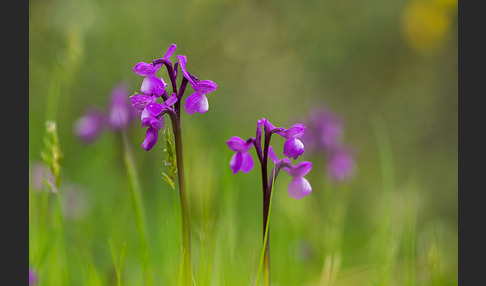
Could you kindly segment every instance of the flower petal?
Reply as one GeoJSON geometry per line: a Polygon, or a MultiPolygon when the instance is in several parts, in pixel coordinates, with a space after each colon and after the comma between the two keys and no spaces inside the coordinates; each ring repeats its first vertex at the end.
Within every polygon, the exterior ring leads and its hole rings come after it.
{"type": "Polygon", "coordinates": [[[153,117],[160,115],[165,105],[154,102],[156,103],[150,103],[146,105],[145,110],[148,114],[148,116],[153,117]]]}
{"type": "Polygon", "coordinates": [[[173,93],[169,98],[162,104],[166,106],[171,106],[175,104],[178,100],[178,99],[175,93],[173,93]]]}
{"type": "Polygon", "coordinates": [[[74,129],[77,136],[82,140],[86,142],[91,142],[95,140],[99,136],[101,132],[103,127],[104,115],[98,111],[93,110],[89,111],[84,115],[75,121],[74,125],[74,129]]]}
{"type": "Polygon", "coordinates": [[[233,171],[233,174],[235,174],[240,170],[242,163],[243,159],[242,157],[242,153],[240,152],[236,152],[232,157],[230,161],[230,167],[233,171]]]}
{"type": "Polygon", "coordinates": [[[288,138],[284,144],[284,149],[283,151],[284,155],[290,158],[296,159],[301,155],[302,155],[305,150],[305,148],[303,144],[299,139],[295,138],[290,138],[289,140],[288,138]]]}
{"type": "Polygon", "coordinates": [[[150,127],[156,130],[159,130],[163,128],[164,124],[164,118],[162,117],[158,118],[152,117],[149,117],[142,119],[142,127],[150,127]]]}
{"type": "Polygon", "coordinates": [[[231,150],[237,152],[247,152],[251,149],[252,143],[252,142],[247,143],[247,142],[239,137],[235,136],[233,136],[227,141],[226,142],[226,143],[231,150]]]}
{"type": "Polygon", "coordinates": [[[291,167],[290,170],[288,170],[289,175],[293,177],[302,177],[309,173],[311,171],[312,167],[313,166],[311,162],[305,161],[301,161],[303,162],[300,162],[296,165],[291,167]]]}
{"type": "Polygon", "coordinates": [[[214,82],[210,80],[205,80],[197,82],[196,87],[197,91],[198,91],[201,93],[206,94],[211,92],[217,89],[217,85],[214,82]]]}
{"type": "Polygon", "coordinates": [[[147,63],[143,62],[139,62],[133,67],[133,71],[137,74],[142,76],[146,76],[153,75],[157,72],[158,68],[153,66],[152,64],[147,63]]]}
{"type": "Polygon", "coordinates": [[[145,77],[142,83],[141,90],[142,93],[149,95],[161,96],[164,93],[166,84],[161,80],[161,79],[154,75],[150,75],[145,77]]]}
{"type": "Polygon", "coordinates": [[[272,161],[272,162],[276,164],[280,161],[275,152],[273,149],[273,145],[269,147],[268,151],[268,155],[272,161]]]}
{"type": "Polygon", "coordinates": [[[108,120],[110,125],[111,126],[116,129],[119,129],[125,126],[129,123],[131,115],[131,107],[128,105],[119,104],[115,105],[112,105],[110,109],[109,114],[108,120]]]}
{"type": "Polygon", "coordinates": [[[345,148],[339,148],[332,151],[331,155],[327,164],[328,174],[333,180],[337,182],[341,182],[350,180],[353,176],[355,172],[355,162],[353,156],[351,152],[345,148]]]}
{"type": "Polygon", "coordinates": [[[137,94],[134,95],[130,97],[130,101],[132,102],[132,107],[134,107],[137,111],[142,112],[142,111],[148,103],[150,103],[155,102],[157,98],[149,95],[137,94]]]}
{"type": "Polygon", "coordinates": [[[184,76],[189,82],[193,87],[197,85],[196,84],[189,74],[186,69],[187,60],[186,56],[182,55],[178,55],[177,57],[179,61],[179,64],[181,68],[181,70],[184,76]]]}
{"type": "Polygon", "coordinates": [[[299,123],[294,125],[285,131],[284,131],[282,135],[287,139],[292,138],[300,138],[304,133],[306,129],[306,127],[302,124],[299,123]]]}
{"type": "Polygon", "coordinates": [[[208,111],[209,107],[208,101],[206,95],[202,94],[196,92],[187,98],[184,106],[187,112],[192,115],[195,112],[203,113],[207,111],[208,111]]]}
{"type": "Polygon", "coordinates": [[[288,186],[288,192],[289,196],[295,199],[301,199],[305,196],[309,195],[311,193],[312,189],[312,188],[308,180],[302,177],[294,177],[290,182],[288,186]]]}
{"type": "Polygon", "coordinates": [[[155,129],[151,127],[150,126],[147,130],[145,138],[142,144],[142,148],[148,151],[155,145],[158,139],[158,130],[155,129]]]}
{"type": "Polygon", "coordinates": [[[173,44],[171,44],[169,48],[163,58],[165,60],[169,59],[175,51],[177,47],[177,45],[173,44]]]}
{"type": "Polygon", "coordinates": [[[243,173],[247,173],[251,171],[254,166],[254,162],[251,155],[247,152],[243,152],[241,156],[242,156],[241,170],[243,173]]]}

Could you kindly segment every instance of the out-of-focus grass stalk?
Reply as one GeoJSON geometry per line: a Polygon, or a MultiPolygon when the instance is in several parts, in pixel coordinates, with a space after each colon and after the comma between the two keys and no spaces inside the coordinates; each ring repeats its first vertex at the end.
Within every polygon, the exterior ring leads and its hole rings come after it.
{"type": "Polygon", "coordinates": [[[124,161],[126,169],[132,203],[135,215],[136,224],[139,237],[140,249],[140,257],[142,261],[142,273],[146,273],[147,285],[153,285],[152,281],[150,265],[150,259],[145,260],[148,255],[148,247],[146,223],[145,213],[140,184],[137,172],[132,148],[128,138],[128,135],[125,130],[121,130],[121,132],[124,150],[124,161]]]}
{"type": "Polygon", "coordinates": [[[57,130],[56,122],[52,120],[47,120],[45,124],[46,134],[44,138],[45,150],[41,153],[41,157],[43,160],[49,167],[54,177],[54,182],[44,181],[49,186],[50,190],[47,194],[47,199],[45,213],[45,227],[50,221],[49,213],[51,206],[51,200],[55,199],[55,208],[54,227],[58,237],[60,238],[60,246],[62,254],[61,262],[63,266],[61,270],[63,282],[67,285],[69,284],[69,269],[65,239],[64,233],[62,203],[60,196],[61,194],[60,190],[61,178],[61,167],[62,155],[57,130]]]}
{"type": "Polygon", "coordinates": [[[435,226],[433,236],[434,234],[433,242],[430,248],[427,257],[428,255],[428,260],[430,275],[431,285],[437,286],[442,285],[441,272],[441,259],[439,243],[439,238],[437,226],[435,226]]]}
{"type": "Polygon", "coordinates": [[[197,285],[202,286],[206,285],[210,285],[209,280],[211,268],[212,258],[214,248],[215,238],[214,231],[212,231],[210,226],[211,222],[209,216],[209,211],[205,212],[204,204],[209,205],[209,196],[204,196],[205,202],[201,196],[201,208],[202,228],[202,232],[200,236],[200,258],[199,277],[197,285]]]}
{"type": "Polygon", "coordinates": [[[381,248],[378,254],[380,264],[378,277],[380,286],[388,285],[389,274],[393,272],[394,262],[394,256],[396,247],[396,243],[393,239],[393,235],[396,230],[392,222],[393,214],[392,197],[394,189],[394,169],[392,152],[388,134],[384,122],[379,118],[374,118],[372,121],[372,126],[374,130],[377,143],[378,150],[382,174],[383,190],[383,200],[382,219],[379,239],[382,240],[380,244],[381,248]]]}
{"type": "Polygon", "coordinates": [[[46,120],[56,120],[57,113],[58,107],[60,86],[62,78],[62,73],[61,69],[59,65],[55,65],[52,72],[49,83],[47,99],[46,116],[46,120]]]}
{"type": "Polygon", "coordinates": [[[121,251],[117,260],[115,248],[113,244],[113,242],[110,238],[109,243],[109,244],[116,273],[117,279],[117,285],[120,286],[122,285],[122,275],[121,277],[123,267],[124,257],[126,249],[126,243],[123,243],[121,251]]]}
{"type": "Polygon", "coordinates": [[[338,188],[335,188],[328,184],[326,188],[327,192],[334,192],[333,196],[324,196],[322,197],[331,200],[329,207],[328,218],[328,222],[324,229],[325,229],[324,238],[324,253],[323,257],[325,257],[323,267],[320,278],[320,285],[327,286],[333,285],[337,277],[340,267],[342,258],[341,251],[342,253],[341,245],[342,235],[346,214],[346,204],[349,196],[350,190],[349,184],[346,182],[338,188]]]}
{"type": "MultiPolygon", "coordinates": [[[[270,197],[268,213],[265,230],[264,237],[260,259],[257,275],[255,282],[255,285],[257,285],[260,279],[261,272],[263,267],[264,276],[263,280],[264,282],[264,286],[268,286],[270,284],[269,281],[270,270],[269,267],[269,258],[268,256],[266,260],[265,257],[267,252],[268,254],[267,248],[267,244],[269,224],[271,214],[273,195],[273,190],[275,183],[275,177],[277,176],[273,176],[273,180],[272,185],[270,191],[270,197]]],[[[275,164],[273,169],[274,175],[275,173],[275,164]]]]}
{"type": "Polygon", "coordinates": [[[414,183],[410,189],[407,206],[407,211],[405,225],[405,229],[403,241],[404,253],[404,275],[405,273],[404,281],[406,286],[411,286],[416,285],[415,264],[416,266],[416,210],[417,212],[416,203],[416,188],[414,183]]]}
{"type": "Polygon", "coordinates": [[[83,260],[83,271],[85,275],[84,278],[84,285],[97,286],[102,286],[103,284],[99,274],[96,269],[92,261],[92,258],[87,255],[85,256],[83,260]]]}

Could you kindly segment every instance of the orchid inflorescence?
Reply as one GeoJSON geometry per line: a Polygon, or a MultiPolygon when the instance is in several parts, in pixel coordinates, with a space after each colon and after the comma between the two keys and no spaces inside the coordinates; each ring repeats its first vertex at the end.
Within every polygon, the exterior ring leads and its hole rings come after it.
{"type": "Polygon", "coordinates": [[[305,149],[304,145],[300,139],[307,128],[302,124],[296,124],[288,129],[280,127],[276,127],[266,119],[263,118],[257,122],[256,137],[251,137],[245,141],[239,137],[235,136],[229,139],[226,143],[231,150],[236,152],[232,157],[230,161],[230,166],[234,174],[241,170],[242,172],[246,173],[252,170],[254,163],[253,159],[249,153],[252,146],[254,146],[259,160],[262,166],[262,171],[266,172],[268,157],[275,164],[275,168],[272,172],[270,178],[263,178],[266,186],[264,192],[270,192],[273,176],[276,177],[281,169],[287,172],[293,178],[288,187],[288,194],[295,199],[301,199],[311,193],[312,189],[310,183],[304,177],[312,169],[312,163],[307,161],[302,161],[294,166],[289,158],[296,159],[303,154],[305,149]],[[272,134],[278,134],[286,139],[283,148],[283,153],[287,158],[279,159],[270,143],[272,134]],[[262,127],[264,132],[264,145],[262,150],[262,127]]]}
{"type": "Polygon", "coordinates": [[[343,144],[342,140],[344,133],[342,120],[340,116],[331,111],[326,108],[319,107],[313,109],[306,118],[300,120],[305,123],[308,128],[308,132],[301,138],[310,151],[314,154],[324,156],[326,160],[326,168],[329,178],[335,182],[347,182],[354,178],[356,172],[355,151],[347,145],[343,144]]]}
{"type": "Polygon", "coordinates": [[[140,62],[133,67],[133,71],[137,74],[144,77],[140,90],[141,94],[135,94],[130,97],[133,106],[140,114],[142,123],[142,127],[148,127],[145,138],[142,144],[143,148],[148,151],[155,145],[158,139],[158,133],[164,126],[163,114],[168,114],[179,126],[180,116],[180,105],[187,83],[189,83],[195,92],[186,99],[184,106],[188,114],[201,113],[208,111],[209,106],[206,94],[216,90],[217,86],[212,80],[200,80],[195,76],[189,73],[186,68],[187,62],[186,56],[182,55],[177,56],[178,61],[173,65],[170,59],[177,47],[174,43],[169,48],[164,57],[153,61],[152,63],[140,62]],[[155,75],[164,64],[166,66],[168,74],[172,87],[172,92],[170,96],[165,88],[168,84],[162,78],[155,75]],[[176,79],[178,75],[178,67],[179,65],[183,75],[179,90],[176,85],[176,79]],[[162,98],[162,103],[157,102],[158,98],[162,98]]]}
{"type": "MultiPolygon", "coordinates": [[[[163,114],[168,114],[171,120],[175,143],[175,160],[178,167],[172,166],[177,172],[181,208],[183,268],[184,285],[191,285],[192,279],[190,225],[188,201],[185,184],[181,130],[181,102],[188,82],[194,91],[185,101],[184,107],[187,113],[191,115],[196,112],[203,113],[208,112],[209,104],[206,95],[217,89],[217,85],[211,80],[201,80],[187,71],[187,58],[183,55],[177,55],[178,62],[174,64],[169,60],[178,46],[172,43],[163,58],[154,60],[150,63],[140,62],[133,67],[133,71],[137,74],[144,77],[140,90],[141,94],[136,93],[129,98],[133,107],[140,116],[142,127],[147,127],[145,138],[141,147],[147,151],[152,149],[157,142],[159,132],[165,125],[163,114]],[[156,74],[162,66],[166,67],[172,90],[170,96],[166,89],[169,84],[156,74]],[[182,73],[182,80],[178,87],[176,82],[179,66],[182,73]],[[156,102],[162,97],[162,103],[156,102]]],[[[168,180],[171,184],[173,188],[173,180],[168,180]]],[[[165,150],[170,153],[171,147],[165,150]]]]}
{"type": "Polygon", "coordinates": [[[252,146],[254,146],[261,166],[263,193],[263,239],[264,243],[263,252],[264,278],[264,285],[270,285],[270,255],[268,226],[273,185],[280,170],[284,170],[293,178],[288,185],[288,192],[289,196],[295,199],[301,199],[311,193],[312,188],[308,180],[303,177],[308,174],[312,168],[312,163],[307,161],[303,161],[294,165],[289,158],[296,159],[304,153],[305,147],[300,139],[305,132],[306,128],[303,124],[298,123],[287,129],[280,127],[276,127],[265,118],[257,121],[256,136],[244,140],[236,136],[230,138],[226,143],[231,150],[235,152],[230,161],[230,167],[235,175],[240,170],[245,173],[250,172],[254,166],[254,162],[249,152],[252,146]],[[287,158],[279,159],[273,148],[270,144],[271,136],[276,133],[286,139],[283,148],[283,153],[287,158]],[[275,164],[269,178],[267,169],[268,158],[275,164]],[[262,134],[264,139],[262,144],[262,134]]]}
{"type": "Polygon", "coordinates": [[[91,107],[87,108],[83,115],[74,122],[74,130],[78,138],[87,143],[92,143],[100,136],[103,131],[119,131],[122,129],[126,129],[137,116],[128,99],[129,93],[127,86],[123,83],[117,83],[113,88],[111,94],[107,112],[105,112],[97,108],[91,107]]]}

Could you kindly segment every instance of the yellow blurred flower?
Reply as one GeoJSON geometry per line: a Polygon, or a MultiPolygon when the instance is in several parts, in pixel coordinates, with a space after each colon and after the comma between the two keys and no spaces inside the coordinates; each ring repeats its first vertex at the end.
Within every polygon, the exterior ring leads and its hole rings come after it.
{"type": "Polygon", "coordinates": [[[426,54],[437,50],[446,39],[452,23],[452,15],[457,9],[457,0],[411,0],[406,6],[402,15],[402,31],[406,41],[412,48],[421,53],[426,54]]]}

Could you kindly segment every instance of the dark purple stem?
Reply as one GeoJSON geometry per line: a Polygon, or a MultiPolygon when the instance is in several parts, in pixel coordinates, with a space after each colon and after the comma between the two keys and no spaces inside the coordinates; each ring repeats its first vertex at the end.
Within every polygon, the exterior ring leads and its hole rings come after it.
{"type": "Polygon", "coordinates": [[[163,64],[166,66],[173,90],[173,91],[177,96],[178,100],[174,105],[174,109],[168,109],[165,113],[169,113],[172,124],[172,130],[174,135],[177,166],[177,170],[179,186],[181,210],[183,255],[184,275],[184,285],[191,285],[192,270],[191,259],[190,227],[188,201],[186,189],[183,159],[182,136],[180,120],[181,117],[180,110],[181,99],[185,90],[187,83],[187,79],[183,78],[179,93],[178,93],[176,84],[177,70],[177,62],[174,69],[169,59],[161,59],[153,62],[154,65],[159,64],[163,64]]]}
{"type": "MultiPolygon", "coordinates": [[[[264,130],[264,141],[263,158],[261,166],[262,168],[262,174],[263,196],[263,241],[265,238],[265,231],[267,228],[269,208],[270,205],[271,189],[269,189],[267,164],[268,162],[268,149],[269,149],[272,132],[265,125],[264,130]]],[[[264,285],[269,285],[270,281],[270,249],[269,244],[270,240],[269,235],[270,231],[270,227],[268,227],[267,238],[265,247],[264,258],[264,285]]]]}

